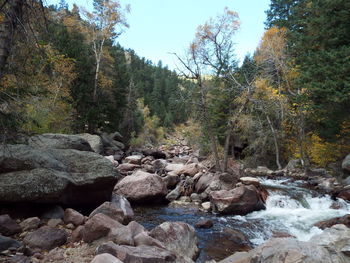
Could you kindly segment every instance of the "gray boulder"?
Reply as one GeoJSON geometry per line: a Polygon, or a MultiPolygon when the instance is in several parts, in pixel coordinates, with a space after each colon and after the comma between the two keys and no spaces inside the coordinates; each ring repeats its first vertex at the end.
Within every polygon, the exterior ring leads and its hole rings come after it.
{"type": "Polygon", "coordinates": [[[4,145],[0,147],[0,201],[5,202],[27,202],[50,203],[81,204],[102,202],[109,199],[113,186],[119,180],[119,174],[116,172],[112,163],[101,155],[91,152],[68,149],[40,149],[25,145],[4,145]]]}
{"type": "Polygon", "coordinates": [[[59,134],[54,134],[46,133],[48,134],[43,134],[30,137],[28,141],[28,144],[33,147],[37,148],[41,148],[48,149],[46,148],[59,149],[74,149],[82,151],[93,151],[90,145],[87,140],[84,139],[77,135],[59,134]]]}
{"type": "Polygon", "coordinates": [[[87,141],[91,147],[93,151],[99,154],[102,154],[103,152],[103,143],[101,137],[97,135],[93,135],[88,133],[84,133],[75,135],[87,141]]]}

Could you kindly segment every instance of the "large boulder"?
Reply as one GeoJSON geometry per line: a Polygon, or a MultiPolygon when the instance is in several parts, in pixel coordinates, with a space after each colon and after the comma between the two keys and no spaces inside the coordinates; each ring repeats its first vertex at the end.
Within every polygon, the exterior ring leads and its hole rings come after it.
{"type": "Polygon", "coordinates": [[[103,152],[103,143],[101,137],[97,135],[93,135],[88,133],[84,133],[75,135],[87,141],[94,152],[99,153],[97,154],[102,154],[103,152]]]}
{"type": "Polygon", "coordinates": [[[243,185],[230,190],[226,190],[214,191],[210,193],[210,199],[212,206],[213,211],[218,213],[225,214],[245,215],[251,212],[260,210],[265,209],[265,206],[259,191],[255,186],[251,185],[243,185]]]}
{"type": "Polygon", "coordinates": [[[135,247],[132,246],[118,245],[110,241],[98,247],[97,254],[108,253],[116,257],[120,260],[125,263],[161,263],[178,262],[175,254],[171,252],[161,248],[153,246],[145,246],[143,245],[135,247]]]}
{"type": "Polygon", "coordinates": [[[81,204],[94,203],[102,202],[109,199],[113,186],[119,180],[119,175],[115,170],[113,164],[101,155],[91,152],[68,149],[39,149],[26,145],[4,145],[0,147],[0,201],[5,202],[27,202],[50,203],[81,204]]]}
{"type": "Polygon", "coordinates": [[[139,170],[130,175],[125,177],[116,184],[113,192],[125,196],[129,201],[134,202],[159,201],[163,201],[165,196],[167,193],[167,188],[161,177],[157,175],[149,173],[139,170]]]}
{"type": "Polygon", "coordinates": [[[191,226],[183,222],[165,222],[160,225],[156,227],[150,232],[150,236],[160,241],[164,245],[166,249],[173,252],[178,255],[182,255],[186,260],[186,258],[191,259],[195,259],[198,255],[197,237],[196,234],[195,229],[191,226]]]}
{"type": "Polygon", "coordinates": [[[307,242],[299,241],[293,238],[274,238],[269,240],[251,251],[242,253],[237,253],[219,262],[222,263],[237,262],[244,263],[253,263],[257,262],[262,263],[297,263],[327,263],[331,262],[336,263],[345,263],[350,262],[350,251],[349,247],[350,233],[350,229],[343,225],[336,225],[331,228],[327,229],[322,233],[314,236],[307,242]]]}
{"type": "Polygon", "coordinates": [[[41,249],[50,250],[54,248],[62,245],[66,243],[67,241],[68,235],[66,231],[62,229],[53,228],[45,226],[44,226],[33,232],[28,234],[24,239],[24,243],[28,245],[29,247],[33,248],[37,248],[41,249]]]}
{"type": "Polygon", "coordinates": [[[48,134],[43,134],[30,137],[28,141],[28,144],[33,147],[37,148],[41,148],[45,149],[49,148],[56,149],[74,149],[82,151],[93,151],[88,141],[77,135],[59,134],[54,134],[46,133],[48,134]]]}
{"type": "Polygon", "coordinates": [[[345,172],[350,173],[350,154],[348,154],[345,158],[342,163],[342,168],[345,172]]]}

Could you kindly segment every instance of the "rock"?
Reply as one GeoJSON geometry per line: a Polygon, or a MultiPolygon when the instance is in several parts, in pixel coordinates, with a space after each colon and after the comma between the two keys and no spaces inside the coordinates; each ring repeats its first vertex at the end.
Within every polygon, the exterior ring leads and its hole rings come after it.
{"type": "Polygon", "coordinates": [[[121,245],[127,245],[134,246],[134,243],[133,234],[129,227],[123,226],[122,226],[116,229],[111,229],[111,231],[108,236],[108,239],[112,241],[116,244],[121,245]]]}
{"type": "Polygon", "coordinates": [[[94,215],[85,223],[83,233],[82,232],[84,242],[89,243],[100,238],[107,236],[113,228],[115,230],[122,227],[123,225],[118,222],[119,221],[114,220],[106,215],[100,213],[94,215]]]}
{"type": "Polygon", "coordinates": [[[123,210],[114,203],[110,202],[104,202],[104,203],[93,211],[91,213],[89,217],[91,217],[90,218],[96,214],[100,213],[104,214],[117,221],[121,223],[123,223],[125,220],[125,223],[129,222],[132,218],[131,217],[127,218],[126,217],[123,210]]]}
{"type": "Polygon", "coordinates": [[[139,165],[141,165],[141,161],[143,157],[142,155],[132,155],[127,157],[123,160],[127,163],[139,165]]]}
{"type": "Polygon", "coordinates": [[[11,218],[8,214],[4,214],[6,215],[0,215],[0,233],[1,235],[10,236],[21,232],[22,230],[20,225],[16,223],[16,221],[11,218]]]}
{"type": "Polygon", "coordinates": [[[347,201],[350,201],[350,189],[346,189],[342,190],[338,193],[337,198],[340,198],[347,201]]]}
{"type": "Polygon", "coordinates": [[[150,232],[150,236],[160,241],[168,250],[173,252],[178,255],[182,255],[185,258],[194,259],[198,256],[197,238],[195,230],[192,226],[182,222],[165,222],[160,225],[156,227],[150,232]]]}
{"type": "Polygon", "coordinates": [[[210,198],[212,205],[213,211],[218,213],[225,214],[245,215],[251,212],[261,210],[266,208],[262,200],[259,192],[255,186],[251,185],[244,185],[233,189],[229,191],[226,190],[214,191],[210,193],[210,198]]]}
{"type": "Polygon", "coordinates": [[[110,134],[109,137],[114,140],[117,141],[118,141],[122,142],[123,140],[123,136],[117,131],[115,132],[110,134]]]}
{"type": "Polygon", "coordinates": [[[143,245],[148,246],[155,246],[160,248],[165,249],[165,248],[162,243],[158,240],[154,238],[153,238],[146,232],[142,232],[138,234],[134,237],[135,246],[139,246],[143,245]]]}
{"type": "Polygon", "coordinates": [[[62,207],[57,205],[50,207],[46,210],[45,210],[41,216],[42,219],[63,219],[64,217],[64,211],[62,207]]]}
{"type": "Polygon", "coordinates": [[[172,189],[173,188],[179,183],[180,179],[178,175],[173,173],[169,173],[164,177],[162,177],[163,182],[165,183],[168,189],[172,189]]]}
{"type": "Polygon", "coordinates": [[[146,232],[146,229],[141,225],[135,221],[131,221],[127,226],[130,230],[133,238],[139,234],[142,233],[146,232]]]}
{"type": "Polygon", "coordinates": [[[134,171],[133,175],[125,177],[116,184],[113,192],[124,196],[130,201],[135,202],[162,201],[167,193],[167,189],[165,184],[160,176],[152,174],[139,170],[135,172],[134,171]]]}
{"type": "Polygon", "coordinates": [[[157,159],[155,160],[151,163],[155,170],[155,173],[159,174],[163,174],[163,173],[165,170],[165,168],[167,165],[168,164],[166,160],[161,159],[157,159]]]}
{"type": "Polygon", "coordinates": [[[132,208],[128,200],[123,196],[112,193],[111,199],[111,203],[115,204],[116,207],[122,212],[123,218],[122,222],[125,224],[129,222],[133,219],[134,215],[133,209],[132,208]]]}
{"type": "Polygon", "coordinates": [[[175,189],[171,191],[166,195],[166,199],[171,202],[172,201],[173,201],[179,198],[181,194],[180,189],[181,189],[181,185],[178,185],[175,189]]]}
{"type": "Polygon", "coordinates": [[[121,261],[117,258],[112,255],[107,253],[103,253],[96,256],[94,258],[91,262],[92,263],[124,263],[121,261]]]}
{"type": "Polygon", "coordinates": [[[37,217],[30,217],[32,218],[28,218],[24,220],[20,223],[20,225],[23,231],[26,231],[36,229],[38,228],[40,223],[40,219],[37,217]]]}
{"type": "Polygon", "coordinates": [[[155,158],[156,159],[166,159],[166,154],[163,152],[159,150],[153,149],[144,149],[146,150],[142,150],[142,154],[144,154],[146,156],[151,156],[155,158]]]}
{"type": "Polygon", "coordinates": [[[31,258],[23,255],[14,255],[11,259],[10,261],[5,261],[8,263],[32,263],[31,259],[29,259],[31,258]]]}
{"type": "Polygon", "coordinates": [[[173,172],[179,175],[182,174],[188,175],[189,176],[193,176],[198,173],[200,168],[198,164],[196,163],[191,163],[186,165],[181,168],[174,171],[173,172]]]}
{"type": "Polygon", "coordinates": [[[309,263],[325,263],[334,262],[341,263],[350,262],[350,257],[346,256],[348,251],[347,247],[349,243],[350,235],[350,229],[343,225],[336,225],[331,228],[327,229],[320,234],[314,236],[307,242],[299,241],[293,238],[273,238],[247,253],[235,254],[219,263],[237,262],[248,263],[253,263],[257,262],[262,263],[281,263],[279,262],[288,263],[302,262],[309,263]]]}
{"type": "Polygon", "coordinates": [[[202,207],[204,211],[210,211],[211,207],[211,203],[209,202],[204,202],[201,204],[201,208],[202,207]]]}
{"type": "Polygon", "coordinates": [[[350,154],[348,154],[344,159],[342,163],[342,167],[343,171],[348,172],[346,173],[350,173],[350,154]]]}
{"type": "Polygon", "coordinates": [[[204,219],[206,220],[201,220],[196,223],[195,226],[197,228],[205,228],[205,229],[213,227],[213,221],[208,219],[204,219]]]}
{"type": "Polygon", "coordinates": [[[343,224],[347,226],[348,227],[350,227],[350,214],[349,214],[342,217],[338,217],[323,221],[321,221],[313,225],[321,229],[329,228],[333,226],[334,225],[339,224],[343,224]]]}
{"type": "Polygon", "coordinates": [[[192,193],[190,197],[192,202],[196,202],[200,203],[201,201],[201,200],[200,196],[196,193],[192,193]]]}
{"type": "Polygon", "coordinates": [[[123,143],[113,139],[107,133],[103,133],[99,136],[101,136],[102,141],[105,148],[109,147],[113,147],[117,149],[117,150],[121,149],[122,151],[125,147],[125,145],[123,143]]]}
{"type": "Polygon", "coordinates": [[[25,244],[32,248],[38,248],[48,250],[50,250],[54,248],[62,245],[66,243],[67,241],[68,235],[66,231],[65,230],[44,226],[33,232],[28,234],[23,240],[25,244]]]}
{"type": "Polygon", "coordinates": [[[303,167],[302,166],[300,159],[293,159],[289,161],[287,165],[284,169],[284,170],[288,171],[292,171],[297,170],[303,167]]]}
{"type": "Polygon", "coordinates": [[[55,228],[60,225],[64,225],[62,224],[64,223],[62,219],[58,219],[54,218],[55,219],[49,219],[47,223],[48,226],[54,228],[55,228]]]}
{"type": "Polygon", "coordinates": [[[48,134],[43,134],[30,137],[28,141],[29,145],[35,148],[41,148],[45,149],[49,148],[54,149],[73,149],[81,151],[93,151],[90,145],[86,140],[81,138],[81,137],[76,135],[58,134],[52,134],[46,133],[48,134]]]}
{"type": "Polygon", "coordinates": [[[21,243],[11,238],[0,235],[0,252],[1,252],[10,248],[19,248],[21,245],[21,243]]]}
{"type": "Polygon", "coordinates": [[[84,216],[75,210],[70,208],[67,208],[65,211],[63,220],[65,223],[66,224],[72,223],[73,224],[76,226],[82,225],[83,224],[85,220],[84,216]]]}
{"type": "Polygon", "coordinates": [[[99,154],[102,154],[103,152],[103,143],[101,137],[97,135],[93,135],[88,133],[85,133],[81,134],[77,134],[77,136],[83,139],[88,142],[93,151],[99,154]]]}
{"type": "Polygon", "coordinates": [[[176,255],[166,250],[157,247],[151,246],[145,246],[143,245],[135,247],[129,246],[118,246],[112,242],[108,242],[98,247],[97,252],[99,254],[107,253],[111,254],[116,257],[124,263],[161,263],[176,262],[176,255]]]}
{"type": "Polygon", "coordinates": [[[214,174],[210,173],[204,173],[199,179],[195,185],[195,192],[197,193],[201,193],[205,191],[209,186],[210,184],[215,178],[214,174]]]}
{"type": "Polygon", "coordinates": [[[180,174],[176,171],[181,171],[185,166],[184,164],[170,163],[166,165],[165,170],[168,172],[174,172],[174,173],[179,175],[180,174]]]}
{"type": "Polygon", "coordinates": [[[72,233],[69,240],[70,243],[78,242],[78,241],[82,240],[83,236],[84,226],[81,225],[77,227],[72,233]]]}
{"type": "Polygon", "coordinates": [[[117,169],[120,173],[126,174],[128,172],[135,171],[133,170],[138,169],[142,167],[139,165],[127,163],[122,163],[124,164],[120,164],[117,169]]]}
{"type": "Polygon", "coordinates": [[[143,164],[147,164],[152,165],[153,160],[154,162],[154,157],[150,156],[145,156],[147,157],[142,158],[141,163],[143,164]]]}
{"type": "Polygon", "coordinates": [[[243,183],[243,184],[248,185],[260,186],[260,182],[259,179],[252,177],[242,177],[238,179],[243,183]]]}
{"type": "Polygon", "coordinates": [[[36,149],[30,146],[24,145],[7,145],[0,147],[0,174],[0,201],[5,202],[24,202],[76,204],[90,204],[108,200],[112,191],[114,184],[118,181],[119,175],[114,169],[113,164],[105,158],[93,152],[82,151],[67,149],[36,149]]]}

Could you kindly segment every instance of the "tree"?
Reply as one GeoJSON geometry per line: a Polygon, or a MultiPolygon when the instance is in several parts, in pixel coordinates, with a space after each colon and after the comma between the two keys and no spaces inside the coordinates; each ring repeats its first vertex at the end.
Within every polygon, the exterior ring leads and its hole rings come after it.
{"type": "MultiPolygon", "coordinates": [[[[239,84],[236,80],[233,73],[237,66],[237,63],[234,57],[234,48],[233,37],[239,26],[238,14],[226,8],[223,13],[214,19],[210,19],[203,25],[198,26],[194,41],[190,45],[185,60],[176,55],[183,67],[182,73],[186,78],[194,80],[198,89],[199,96],[198,101],[198,109],[206,131],[210,140],[211,146],[215,161],[216,170],[226,170],[221,167],[220,162],[218,148],[218,143],[210,107],[210,92],[215,89],[219,89],[220,86],[227,90],[232,94],[239,84]]],[[[231,134],[232,127],[229,123],[226,127],[229,131],[226,133],[231,134]]]]}

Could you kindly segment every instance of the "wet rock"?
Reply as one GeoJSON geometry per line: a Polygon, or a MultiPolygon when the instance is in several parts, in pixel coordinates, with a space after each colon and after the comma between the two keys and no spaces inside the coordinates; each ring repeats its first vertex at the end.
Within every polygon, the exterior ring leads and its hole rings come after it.
{"type": "Polygon", "coordinates": [[[350,173],[350,154],[348,154],[344,159],[342,163],[342,167],[343,171],[347,172],[345,173],[350,173]]]}
{"type": "Polygon", "coordinates": [[[77,136],[87,141],[94,152],[99,153],[97,154],[102,154],[103,152],[103,145],[101,137],[97,135],[93,135],[88,133],[85,133],[81,134],[77,134],[77,136]]]}
{"type": "Polygon", "coordinates": [[[16,221],[12,219],[9,215],[5,214],[6,215],[0,215],[0,234],[3,235],[8,236],[16,234],[22,231],[21,227],[20,225],[16,223],[16,221]]]}
{"type": "Polygon", "coordinates": [[[81,204],[94,203],[107,200],[112,190],[113,186],[117,181],[119,177],[110,161],[97,153],[67,149],[39,149],[26,145],[6,145],[6,147],[0,147],[0,173],[2,173],[0,179],[0,201],[7,202],[25,202],[48,203],[81,204]]]}
{"type": "Polygon", "coordinates": [[[0,235],[0,252],[1,252],[10,248],[19,248],[21,245],[22,244],[14,239],[0,235]]]}
{"type": "Polygon", "coordinates": [[[38,228],[40,223],[40,219],[37,217],[30,217],[32,218],[28,218],[24,220],[20,223],[20,225],[23,231],[26,231],[36,229],[38,228]]]}
{"type": "Polygon", "coordinates": [[[98,247],[97,252],[99,254],[108,253],[116,257],[124,263],[159,263],[176,262],[176,255],[166,250],[157,247],[151,246],[146,246],[142,245],[137,247],[127,246],[118,246],[112,242],[108,242],[98,247]]]}
{"type": "MultiPolygon", "coordinates": [[[[125,211],[123,211],[122,207],[118,207],[117,204],[110,202],[104,202],[104,203],[93,211],[91,213],[89,217],[91,217],[90,218],[96,214],[100,213],[104,214],[117,221],[121,223],[125,222],[126,223],[127,223],[132,219],[133,215],[133,213],[126,214],[126,208],[124,209],[125,211]]],[[[129,205],[130,210],[131,208],[129,202],[127,202],[129,205]]]]}
{"type": "Polygon", "coordinates": [[[206,229],[214,227],[213,226],[213,221],[208,219],[206,219],[198,221],[195,225],[196,228],[202,228],[206,229]]]}
{"type": "Polygon", "coordinates": [[[150,236],[160,241],[168,250],[173,252],[178,255],[182,255],[185,258],[194,259],[198,256],[197,238],[195,230],[192,226],[182,222],[165,222],[160,225],[156,227],[150,232],[150,236]]]}
{"type": "Polygon", "coordinates": [[[104,253],[96,256],[94,258],[91,262],[92,263],[123,263],[123,262],[119,260],[119,259],[108,253],[104,253]]]}
{"type": "Polygon", "coordinates": [[[141,161],[143,157],[142,155],[132,155],[127,157],[123,160],[127,163],[139,165],[141,165],[141,161]]]}
{"type": "Polygon", "coordinates": [[[43,134],[30,137],[28,141],[28,144],[33,147],[37,148],[41,148],[48,149],[46,148],[59,149],[73,149],[81,151],[93,151],[89,143],[84,139],[77,135],[59,134],[54,134],[46,133],[48,134],[43,134]]]}
{"type": "Polygon", "coordinates": [[[114,220],[106,215],[100,213],[94,215],[85,223],[83,233],[82,232],[84,242],[89,243],[93,241],[108,235],[112,228],[113,229],[117,229],[123,226],[123,225],[118,222],[119,221],[114,220]]]}
{"type": "Polygon", "coordinates": [[[127,174],[125,173],[133,171],[140,168],[142,167],[139,165],[127,163],[122,163],[124,164],[120,164],[117,169],[120,173],[127,174]]]}
{"type": "Polygon", "coordinates": [[[64,211],[62,207],[57,205],[56,205],[49,208],[45,211],[44,212],[41,216],[42,219],[63,219],[64,217],[64,211]]]}
{"type": "Polygon", "coordinates": [[[219,213],[224,214],[228,214],[245,215],[251,212],[261,210],[266,208],[261,198],[260,194],[258,190],[255,186],[251,185],[243,185],[228,191],[226,190],[214,191],[210,193],[210,198],[212,205],[213,211],[219,213]]]}
{"type": "Polygon", "coordinates": [[[343,189],[345,190],[341,190],[337,195],[337,198],[340,198],[347,201],[350,201],[350,189],[343,189]]]}
{"type": "Polygon", "coordinates": [[[122,195],[126,197],[130,201],[135,202],[158,201],[162,201],[167,193],[167,189],[165,184],[160,176],[152,174],[138,170],[131,175],[124,178],[117,183],[113,191],[114,193],[122,195]]]}
{"type": "Polygon", "coordinates": [[[28,234],[24,239],[24,243],[28,245],[29,247],[34,248],[38,248],[48,250],[50,250],[54,248],[62,245],[66,243],[67,241],[68,235],[66,231],[65,230],[44,226],[33,232],[28,234]]]}
{"type": "Polygon", "coordinates": [[[315,226],[321,229],[324,229],[332,227],[334,225],[339,224],[343,224],[347,226],[348,227],[350,227],[350,214],[349,214],[342,217],[338,217],[323,221],[317,222],[319,223],[314,224],[315,226]]]}
{"type": "Polygon", "coordinates": [[[156,159],[166,159],[166,154],[163,152],[159,150],[153,149],[144,149],[146,150],[142,150],[142,154],[144,154],[146,156],[151,156],[155,158],[156,159]]]}
{"type": "Polygon", "coordinates": [[[67,208],[65,211],[63,220],[65,223],[66,224],[72,223],[73,224],[76,226],[82,225],[83,224],[85,220],[84,216],[75,210],[70,208],[67,208]]]}
{"type": "Polygon", "coordinates": [[[260,182],[259,179],[252,177],[242,177],[238,179],[242,182],[242,183],[246,185],[251,185],[249,184],[256,186],[260,186],[260,182]]]}

